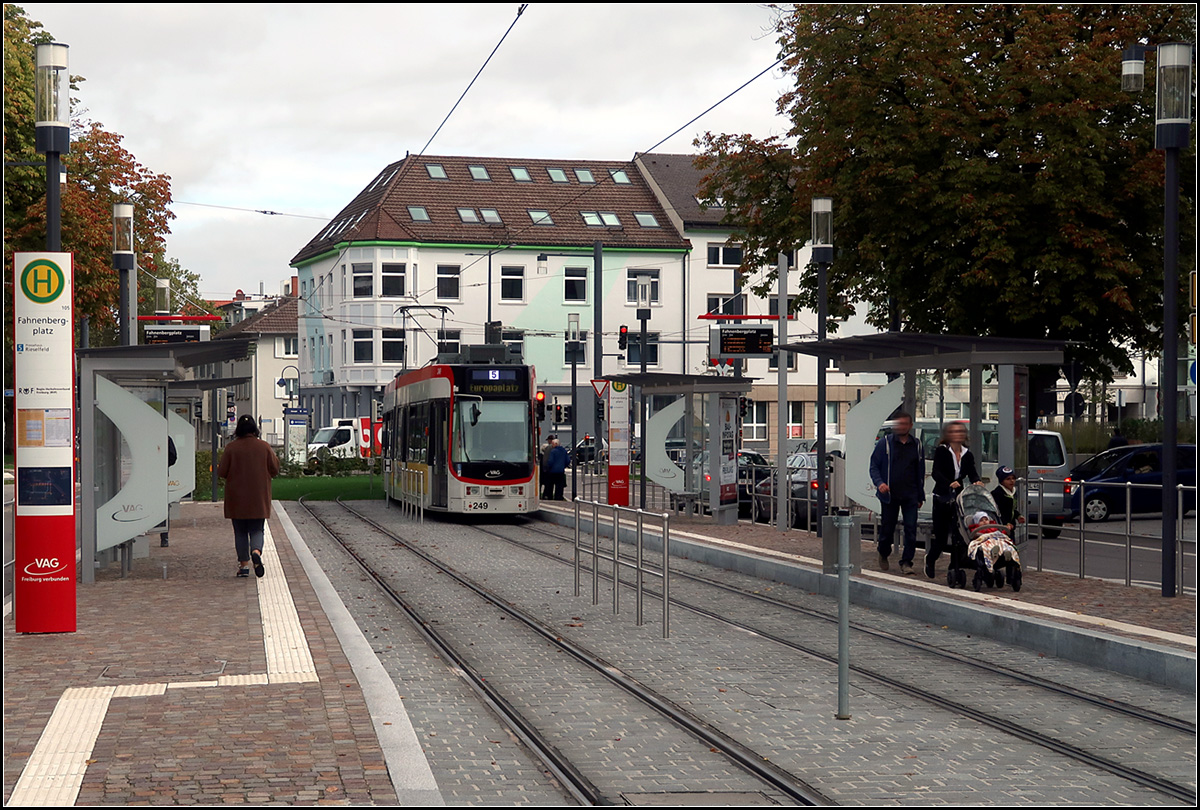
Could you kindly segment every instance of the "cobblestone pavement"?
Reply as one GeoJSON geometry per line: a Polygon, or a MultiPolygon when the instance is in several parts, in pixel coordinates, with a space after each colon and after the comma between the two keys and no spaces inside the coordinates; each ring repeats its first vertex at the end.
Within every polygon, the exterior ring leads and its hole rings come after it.
{"type": "MultiPolygon", "coordinates": [[[[319,679],[315,682],[167,689],[161,694],[111,699],[78,794],[77,804],[322,804],[394,803],[395,794],[358,684],[276,520],[269,523],[319,679]]],[[[4,623],[4,798],[6,803],[65,688],[192,681],[265,672],[266,664],[257,595],[258,579],[236,577],[232,534],[219,504],[184,504],[182,518],[171,525],[170,548],[153,547],[149,558],[135,559],[131,576],[121,579],[117,565],[98,571],[95,585],[79,585],[77,633],[16,635],[10,615],[4,623]]]]}

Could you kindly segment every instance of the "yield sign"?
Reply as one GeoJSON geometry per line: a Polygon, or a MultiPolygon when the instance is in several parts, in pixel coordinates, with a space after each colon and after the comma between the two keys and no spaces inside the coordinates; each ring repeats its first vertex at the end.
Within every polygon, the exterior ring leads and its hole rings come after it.
{"type": "Polygon", "coordinates": [[[609,380],[600,380],[592,379],[591,384],[596,393],[598,398],[603,399],[608,388],[609,384],[609,380]]]}

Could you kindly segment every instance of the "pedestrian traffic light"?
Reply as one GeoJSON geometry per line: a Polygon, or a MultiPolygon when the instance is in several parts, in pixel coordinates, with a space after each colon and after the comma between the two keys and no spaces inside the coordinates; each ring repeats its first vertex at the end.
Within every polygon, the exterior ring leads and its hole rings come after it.
{"type": "Polygon", "coordinates": [[[573,407],[569,404],[562,406],[562,421],[568,423],[573,422],[573,407]]]}
{"type": "Polygon", "coordinates": [[[545,419],[546,413],[545,391],[538,391],[535,395],[535,410],[536,420],[540,422],[545,419]]]}
{"type": "Polygon", "coordinates": [[[619,330],[618,349],[625,350],[628,344],[628,327],[625,325],[620,325],[619,330]]]}
{"type": "Polygon", "coordinates": [[[562,405],[556,403],[554,406],[554,415],[553,422],[556,424],[560,424],[564,421],[563,418],[563,411],[564,409],[562,405]]]}

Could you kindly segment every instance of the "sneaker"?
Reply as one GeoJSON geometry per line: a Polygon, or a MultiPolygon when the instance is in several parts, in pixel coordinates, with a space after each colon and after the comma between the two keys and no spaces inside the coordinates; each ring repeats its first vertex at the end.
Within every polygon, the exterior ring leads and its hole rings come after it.
{"type": "Polygon", "coordinates": [[[240,578],[249,577],[249,573],[250,573],[249,569],[244,567],[240,567],[237,572],[236,576],[240,578]]]}
{"type": "Polygon", "coordinates": [[[251,552],[252,563],[256,577],[260,578],[264,576],[264,568],[261,557],[261,553],[256,550],[251,552]]]}
{"type": "Polygon", "coordinates": [[[926,554],[924,565],[924,571],[927,577],[931,579],[935,579],[935,559],[926,554]]]}
{"type": "Polygon", "coordinates": [[[906,575],[911,575],[913,571],[913,565],[911,561],[903,561],[903,560],[899,563],[899,567],[901,574],[906,575]]]}
{"type": "Polygon", "coordinates": [[[889,571],[889,564],[888,557],[881,553],[879,556],[879,566],[882,571],[889,571]]]}

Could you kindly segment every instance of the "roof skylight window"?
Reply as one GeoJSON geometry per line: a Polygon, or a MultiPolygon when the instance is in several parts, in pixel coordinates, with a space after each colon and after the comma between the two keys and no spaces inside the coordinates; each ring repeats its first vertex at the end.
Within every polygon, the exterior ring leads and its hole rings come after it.
{"type": "Polygon", "coordinates": [[[480,180],[490,180],[490,176],[485,166],[477,165],[472,165],[468,167],[473,179],[480,180]]]}
{"type": "Polygon", "coordinates": [[[594,211],[580,211],[581,215],[585,223],[585,225],[598,227],[603,225],[602,224],[599,213],[594,211]]]}
{"type": "Polygon", "coordinates": [[[511,166],[510,171],[514,180],[520,182],[532,182],[531,176],[527,168],[523,167],[511,166]]]}
{"type": "Polygon", "coordinates": [[[457,211],[462,222],[467,223],[477,223],[480,221],[478,215],[474,209],[470,208],[465,208],[459,207],[457,211]]]}
{"type": "Polygon", "coordinates": [[[634,215],[637,222],[643,227],[655,228],[660,227],[655,216],[651,213],[647,212],[635,212],[634,215]]]}
{"type": "Polygon", "coordinates": [[[407,209],[411,217],[414,222],[429,222],[430,218],[426,208],[422,206],[408,206],[407,209]]]}
{"type": "Polygon", "coordinates": [[[605,226],[612,227],[620,227],[620,222],[616,214],[612,212],[600,212],[600,216],[605,226]]]}
{"type": "Polygon", "coordinates": [[[625,170],[621,169],[610,169],[609,172],[612,179],[615,184],[632,184],[625,170]]]}
{"type": "Polygon", "coordinates": [[[548,168],[547,171],[552,181],[556,183],[568,183],[569,180],[564,170],[560,168],[548,168]]]}
{"type": "Polygon", "coordinates": [[[425,166],[429,177],[432,179],[449,179],[443,165],[430,163],[425,166]]]}
{"type": "Polygon", "coordinates": [[[528,209],[529,214],[534,225],[552,225],[554,224],[551,218],[549,211],[541,209],[528,209]]]}
{"type": "Polygon", "coordinates": [[[585,184],[591,184],[596,183],[592,173],[589,169],[575,168],[574,172],[579,182],[585,184]]]}
{"type": "Polygon", "coordinates": [[[496,209],[488,208],[481,208],[480,213],[484,222],[491,224],[501,224],[502,222],[500,215],[496,209]]]}

